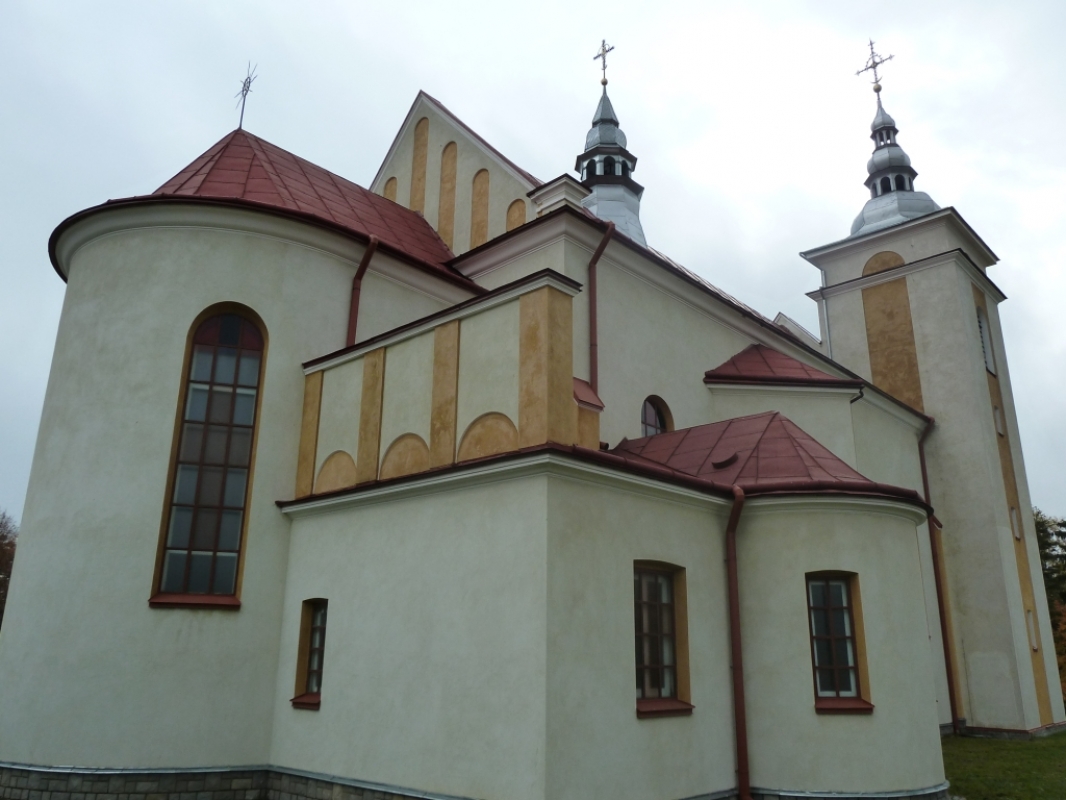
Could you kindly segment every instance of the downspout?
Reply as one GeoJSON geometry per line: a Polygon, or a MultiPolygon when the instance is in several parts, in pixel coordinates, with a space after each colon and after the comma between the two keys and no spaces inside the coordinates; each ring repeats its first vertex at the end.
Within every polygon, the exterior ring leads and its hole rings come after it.
{"type": "Polygon", "coordinates": [[[751,800],[748,748],[744,686],[736,541],[736,532],[745,501],[744,491],[736,484],[732,488],[734,499],[726,531],[726,554],[732,671],[732,680],[737,770],[738,800],[751,800]]]}
{"type": "MultiPolygon", "coordinates": [[[[940,560],[935,529],[939,526],[933,514],[929,514],[927,520],[940,626],[952,724],[954,735],[960,735],[959,715],[957,711],[952,651],[948,629],[940,560]]],[[[924,444],[934,425],[935,420],[931,417],[918,441],[918,449],[922,476],[924,499],[927,505],[931,505],[924,444]]]]}
{"type": "Polygon", "coordinates": [[[351,298],[346,345],[350,347],[355,344],[362,280],[377,249],[379,242],[378,236],[370,235],[368,244],[361,259],[352,283],[351,298]]]}
{"type": "Polygon", "coordinates": [[[588,297],[589,309],[589,382],[594,392],[598,393],[598,328],[597,305],[597,266],[598,262],[615,231],[615,223],[607,221],[607,228],[588,265],[588,281],[589,293],[588,297]]]}

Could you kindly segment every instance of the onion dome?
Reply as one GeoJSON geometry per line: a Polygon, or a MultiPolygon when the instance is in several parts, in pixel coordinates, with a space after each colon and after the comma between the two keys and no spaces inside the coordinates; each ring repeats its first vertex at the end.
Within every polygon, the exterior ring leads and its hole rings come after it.
{"type": "Polygon", "coordinates": [[[859,236],[896,225],[938,210],[939,206],[925,193],[915,191],[913,182],[918,173],[912,168],[910,158],[896,141],[898,131],[895,121],[884,109],[880,97],[880,84],[875,84],[874,90],[877,94],[877,112],[871,126],[871,138],[875,144],[875,149],[867,165],[868,177],[864,183],[870,192],[870,199],[852,225],[851,236],[859,236]]]}

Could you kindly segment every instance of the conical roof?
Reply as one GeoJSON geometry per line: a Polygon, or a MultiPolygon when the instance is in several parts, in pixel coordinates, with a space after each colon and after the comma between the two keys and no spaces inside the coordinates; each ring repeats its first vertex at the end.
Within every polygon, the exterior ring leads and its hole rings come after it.
{"type": "Polygon", "coordinates": [[[871,126],[871,131],[876,131],[885,128],[897,128],[893,118],[885,111],[881,102],[880,95],[877,96],[877,112],[871,126]]]}
{"type": "Polygon", "coordinates": [[[704,383],[739,383],[748,384],[767,383],[835,387],[860,387],[864,384],[860,379],[836,377],[763,344],[753,344],[717,367],[705,373],[704,383]]]}
{"type": "Polygon", "coordinates": [[[623,148],[627,146],[626,136],[619,126],[619,121],[604,86],[602,95],[596,109],[591,128],[586,137],[585,151],[587,151],[599,145],[616,145],[623,148]]]}
{"type": "Polygon", "coordinates": [[[376,235],[383,244],[449,274],[454,275],[444,264],[454,255],[422,216],[241,129],[228,134],[154,192],[152,196],[177,196],[236,200],[311,216],[363,236],[376,235]]]}

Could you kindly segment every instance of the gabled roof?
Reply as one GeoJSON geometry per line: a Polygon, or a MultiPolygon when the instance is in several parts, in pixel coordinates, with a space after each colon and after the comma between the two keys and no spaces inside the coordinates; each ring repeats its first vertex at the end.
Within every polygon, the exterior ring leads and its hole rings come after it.
{"type": "Polygon", "coordinates": [[[447,118],[476,142],[511,170],[532,189],[541,186],[543,182],[505,156],[440,102],[423,90],[420,89],[386,154],[371,185],[376,185],[381,176],[384,169],[395,152],[399,142],[408,126],[412,121],[414,112],[420,102],[427,102],[435,107],[437,111],[447,118]]]}
{"type": "Polygon", "coordinates": [[[665,468],[677,475],[695,478],[722,486],[738,485],[749,494],[800,492],[845,492],[888,496],[921,502],[919,496],[912,490],[875,483],[852,468],[779,412],[766,413],[733,419],[633,440],[624,440],[609,453],[619,456],[635,468],[650,467],[665,468]]]}
{"type": "Polygon", "coordinates": [[[753,344],[717,367],[705,373],[704,383],[731,383],[754,384],[765,383],[835,387],[863,387],[863,380],[836,377],[801,362],[794,358],[762,344],[753,344]]]}
{"type": "Polygon", "coordinates": [[[152,196],[168,196],[239,200],[305,214],[339,226],[362,236],[376,235],[383,244],[454,277],[454,273],[444,264],[452,258],[452,253],[435,231],[420,215],[309,162],[242,129],[237,129],[227,135],[154,192],[152,196]]]}

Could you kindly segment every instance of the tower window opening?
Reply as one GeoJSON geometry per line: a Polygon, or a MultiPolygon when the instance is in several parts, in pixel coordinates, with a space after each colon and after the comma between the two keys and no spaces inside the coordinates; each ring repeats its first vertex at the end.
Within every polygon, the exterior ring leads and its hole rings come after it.
{"type": "Polygon", "coordinates": [[[892,186],[890,178],[887,175],[880,180],[881,194],[887,193],[892,191],[892,186]]]}
{"type": "Polygon", "coordinates": [[[902,175],[895,175],[895,186],[896,190],[901,191],[906,190],[906,178],[902,175]]]}
{"type": "Polygon", "coordinates": [[[622,177],[629,177],[631,170],[630,166],[627,161],[622,160],[622,177]]]}
{"type": "Polygon", "coordinates": [[[597,174],[597,163],[595,159],[591,159],[586,165],[586,178],[591,178],[597,174]]]}
{"type": "Polygon", "coordinates": [[[603,164],[603,175],[616,175],[615,164],[615,160],[609,156],[604,159],[603,164]]]}

